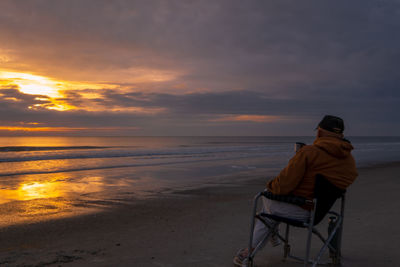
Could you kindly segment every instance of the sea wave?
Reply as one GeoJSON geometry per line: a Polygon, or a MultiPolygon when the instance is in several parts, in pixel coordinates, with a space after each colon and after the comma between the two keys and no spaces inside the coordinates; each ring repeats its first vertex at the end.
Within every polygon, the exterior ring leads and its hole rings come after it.
{"type": "Polygon", "coordinates": [[[0,152],[16,152],[37,151],[46,151],[65,150],[79,150],[100,149],[104,149],[108,147],[94,146],[6,146],[4,147],[0,147],[0,152]]]}
{"type": "MultiPolygon", "coordinates": [[[[124,145],[120,142],[99,144],[97,143],[69,142],[69,144],[78,144],[76,146],[30,146],[0,146],[0,176],[5,176],[69,172],[90,170],[151,166],[171,164],[192,163],[207,161],[215,161],[254,158],[258,157],[264,161],[263,166],[270,166],[278,164],[286,164],[288,159],[294,154],[292,142],[284,142],[280,139],[270,143],[268,139],[263,143],[257,139],[253,145],[251,140],[241,140],[236,144],[230,144],[231,140],[211,140],[206,139],[201,142],[168,144],[154,148],[159,143],[148,145],[137,142],[126,142],[128,146],[124,145]],[[77,146],[81,143],[85,146],[77,146]]],[[[400,155],[400,148],[398,139],[390,140],[372,140],[356,139],[354,143],[355,148],[353,154],[359,167],[369,163],[390,162],[398,159],[400,155]]],[[[292,138],[297,141],[301,138],[292,138]]]]}
{"type": "Polygon", "coordinates": [[[197,163],[211,161],[235,160],[239,159],[266,156],[266,154],[262,155],[253,155],[249,156],[248,154],[237,154],[224,157],[203,156],[195,157],[191,157],[187,158],[183,157],[168,158],[167,160],[161,160],[157,161],[156,158],[152,158],[146,161],[138,163],[127,163],[125,164],[111,163],[107,165],[98,165],[86,166],[72,167],[70,166],[66,168],[60,167],[48,170],[44,169],[19,169],[12,172],[8,172],[0,173],[0,177],[8,176],[25,175],[49,174],[56,173],[74,172],[81,171],[86,171],[108,169],[125,168],[140,167],[159,166],[177,164],[184,164],[197,163]]]}
{"type": "Polygon", "coordinates": [[[0,163],[5,162],[20,162],[29,161],[52,160],[77,159],[115,158],[134,157],[144,158],[145,157],[198,157],[202,155],[206,155],[220,153],[249,153],[251,154],[264,151],[273,152],[270,147],[265,146],[261,147],[221,147],[217,148],[213,147],[205,148],[198,148],[196,149],[190,148],[151,150],[112,149],[101,149],[95,150],[93,146],[83,151],[73,151],[67,152],[63,151],[59,152],[47,152],[43,149],[44,153],[29,153],[25,154],[15,153],[0,155],[0,163]]]}

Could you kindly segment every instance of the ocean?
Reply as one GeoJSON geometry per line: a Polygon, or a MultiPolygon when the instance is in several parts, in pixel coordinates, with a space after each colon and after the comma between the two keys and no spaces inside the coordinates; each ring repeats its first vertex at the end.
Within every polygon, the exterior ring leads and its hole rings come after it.
{"type": "MultiPolygon", "coordinates": [[[[297,137],[0,137],[0,213],[11,215],[0,220],[0,225],[7,225],[22,221],[51,217],[106,207],[113,203],[119,203],[133,199],[143,199],[180,190],[217,184],[228,185],[238,180],[256,176],[265,177],[266,181],[278,173],[283,168],[294,153],[294,142],[301,142],[311,144],[315,137],[302,137],[297,137]]],[[[349,137],[355,149],[353,154],[359,167],[375,164],[394,162],[400,160],[400,137],[349,137]]]]}

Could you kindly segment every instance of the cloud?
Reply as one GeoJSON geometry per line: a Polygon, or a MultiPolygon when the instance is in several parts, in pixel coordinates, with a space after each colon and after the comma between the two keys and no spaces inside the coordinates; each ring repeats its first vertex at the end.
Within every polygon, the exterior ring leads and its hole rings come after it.
{"type": "Polygon", "coordinates": [[[31,109],[27,108],[32,105],[47,103],[44,99],[21,93],[16,89],[2,89],[1,94],[0,121],[4,126],[13,127],[24,127],[28,130],[34,128],[57,132],[63,130],[80,134],[90,133],[105,134],[163,135],[218,134],[240,133],[245,134],[279,134],[281,130],[291,134],[312,135],[312,130],[323,115],[328,114],[338,115],[344,118],[351,134],[380,133],[390,132],[388,126],[400,119],[400,114],[396,112],[400,103],[400,98],[394,98],[390,96],[371,99],[366,98],[356,99],[345,99],[339,95],[335,97],[327,97],[323,100],[314,98],[276,99],[262,93],[249,91],[211,92],[207,93],[173,94],[147,93],[139,92],[119,93],[110,89],[96,92],[99,97],[92,99],[86,99],[77,92],[62,99],[66,103],[72,105],[79,105],[80,109],[61,112],[44,108],[31,109]],[[100,108],[85,110],[85,106],[92,107],[96,105],[100,108]],[[371,132],[371,122],[378,129],[371,132]],[[368,119],[360,120],[360,115],[368,119]],[[34,122],[38,125],[27,125],[34,122]]]}
{"type": "Polygon", "coordinates": [[[245,134],[293,134],[292,127],[297,127],[300,134],[305,134],[325,114],[330,113],[346,117],[354,134],[400,134],[400,128],[393,123],[399,120],[400,79],[398,73],[400,59],[398,27],[400,23],[400,4],[396,1],[375,1],[329,2],[311,1],[304,3],[260,1],[92,1],[6,1],[0,1],[0,61],[3,68],[40,74],[62,80],[102,82],[105,88],[67,89],[59,100],[74,106],[77,110],[60,112],[43,109],[29,110],[29,106],[50,104],[48,99],[12,91],[2,91],[0,120],[9,124],[15,121],[38,121],[52,127],[139,127],[142,134],[228,134],[238,128],[245,134]],[[288,119],[272,121],[267,119],[276,117],[288,119]]]}
{"type": "Polygon", "coordinates": [[[387,1],[379,5],[371,1],[344,3],[331,2],[322,4],[316,1],[295,5],[289,1],[243,3],[243,1],[184,1],[145,1],[26,1],[23,5],[13,1],[2,1],[3,18],[1,30],[2,34],[1,43],[8,49],[15,49],[20,58],[32,63],[44,63],[37,67],[57,76],[74,79],[98,79],[102,77],[115,81],[125,72],[124,80],[139,75],[142,71],[161,73],[172,72],[174,77],[185,82],[191,87],[205,87],[214,90],[230,90],[234,88],[244,88],[278,93],[297,92],[297,86],[333,84],[343,86],[352,83],[368,83],[371,71],[384,73],[387,65],[397,64],[395,58],[399,41],[395,32],[399,21],[396,11],[400,8],[396,2],[387,1]]]}
{"type": "Polygon", "coordinates": [[[10,86],[4,87],[0,86],[0,99],[1,107],[9,106],[13,106],[17,107],[22,108],[22,109],[27,108],[32,105],[50,103],[50,101],[48,97],[44,95],[37,95],[25,94],[21,92],[18,90],[18,86],[10,86]]]}

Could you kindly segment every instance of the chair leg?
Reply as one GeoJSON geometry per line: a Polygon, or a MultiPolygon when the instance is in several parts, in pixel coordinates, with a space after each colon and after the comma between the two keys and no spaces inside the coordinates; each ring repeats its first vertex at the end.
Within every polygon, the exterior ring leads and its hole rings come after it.
{"type": "Polygon", "coordinates": [[[342,242],[343,224],[344,218],[345,200],[345,196],[343,193],[341,200],[341,209],[340,213],[341,217],[341,224],[339,229],[337,230],[339,231],[338,238],[338,247],[336,263],[338,265],[342,264],[341,263],[341,250],[342,242]]]}
{"type": "Polygon", "coordinates": [[[308,233],[306,249],[306,256],[304,262],[304,267],[307,267],[308,263],[309,263],[310,255],[311,242],[312,236],[312,225],[311,223],[308,229],[308,233]]]}
{"type": "Polygon", "coordinates": [[[337,256],[336,256],[332,258],[332,264],[336,266],[339,265],[340,265],[340,258],[337,256]]]}
{"type": "Polygon", "coordinates": [[[343,223],[342,221],[338,229],[337,230],[336,252],[331,255],[332,263],[334,265],[340,265],[341,263],[341,239],[343,223]]]}
{"type": "Polygon", "coordinates": [[[247,266],[249,267],[253,267],[254,266],[254,262],[252,257],[247,263],[247,266]]]}
{"type": "MultiPolygon", "coordinates": [[[[311,211],[310,222],[309,220],[308,231],[307,244],[306,251],[306,255],[304,263],[304,267],[308,267],[307,266],[309,262],[310,254],[311,243],[313,226],[314,225],[315,213],[315,209],[314,209],[311,211]]],[[[317,205],[316,200],[314,200],[314,207],[317,205]]],[[[316,262],[314,262],[313,266],[316,266],[316,262]]]]}
{"type": "Polygon", "coordinates": [[[285,242],[284,247],[284,259],[282,260],[286,260],[290,253],[289,236],[289,224],[286,224],[285,239],[284,244],[285,242]]]}
{"type": "Polygon", "coordinates": [[[340,220],[340,224],[338,230],[337,228],[336,241],[336,248],[335,246],[336,252],[331,255],[332,263],[333,265],[337,265],[336,266],[341,264],[341,244],[342,240],[343,224],[344,217],[345,199],[345,195],[342,195],[341,199],[340,220]]]}

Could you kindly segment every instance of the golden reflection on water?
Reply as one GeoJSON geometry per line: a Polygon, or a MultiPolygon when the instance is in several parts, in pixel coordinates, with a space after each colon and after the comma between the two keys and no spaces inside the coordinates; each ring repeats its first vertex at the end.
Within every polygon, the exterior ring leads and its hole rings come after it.
{"type": "MultiPolygon", "coordinates": [[[[144,175],[139,179],[132,179],[132,174],[128,175],[125,169],[115,169],[83,170],[89,166],[104,166],[108,164],[109,159],[71,159],[61,160],[37,160],[17,162],[0,162],[0,227],[24,223],[28,223],[73,216],[94,212],[110,207],[115,203],[131,198],[141,197],[142,191],[144,196],[151,194],[154,186],[157,182],[144,175]],[[144,179],[148,182],[143,183],[144,179]]],[[[60,153],[56,151],[44,152],[20,152],[29,156],[48,155],[60,153]]],[[[66,140],[57,139],[51,144],[62,143],[66,140]]]]}
{"type": "Polygon", "coordinates": [[[15,188],[10,188],[4,187],[1,189],[0,204],[12,201],[22,201],[36,199],[45,199],[65,197],[71,197],[77,194],[86,194],[101,191],[104,185],[103,178],[98,176],[87,177],[77,180],[66,180],[64,175],[63,179],[56,179],[48,181],[23,181],[15,188]]]}
{"type": "Polygon", "coordinates": [[[105,186],[104,177],[98,176],[89,176],[78,179],[72,179],[65,173],[60,174],[52,174],[50,180],[45,178],[49,175],[35,175],[37,176],[27,175],[18,177],[18,184],[11,185],[6,185],[7,181],[0,183],[0,214],[2,214],[0,221],[0,227],[19,223],[34,222],[49,219],[71,216],[89,212],[99,208],[92,205],[87,205],[81,196],[103,191],[105,186]]]}
{"type": "Polygon", "coordinates": [[[40,198],[53,198],[58,197],[62,194],[61,193],[58,189],[57,191],[57,187],[58,186],[53,183],[49,182],[42,183],[38,182],[33,182],[35,183],[27,183],[21,184],[19,188],[17,190],[18,200],[28,200],[40,198]]]}

